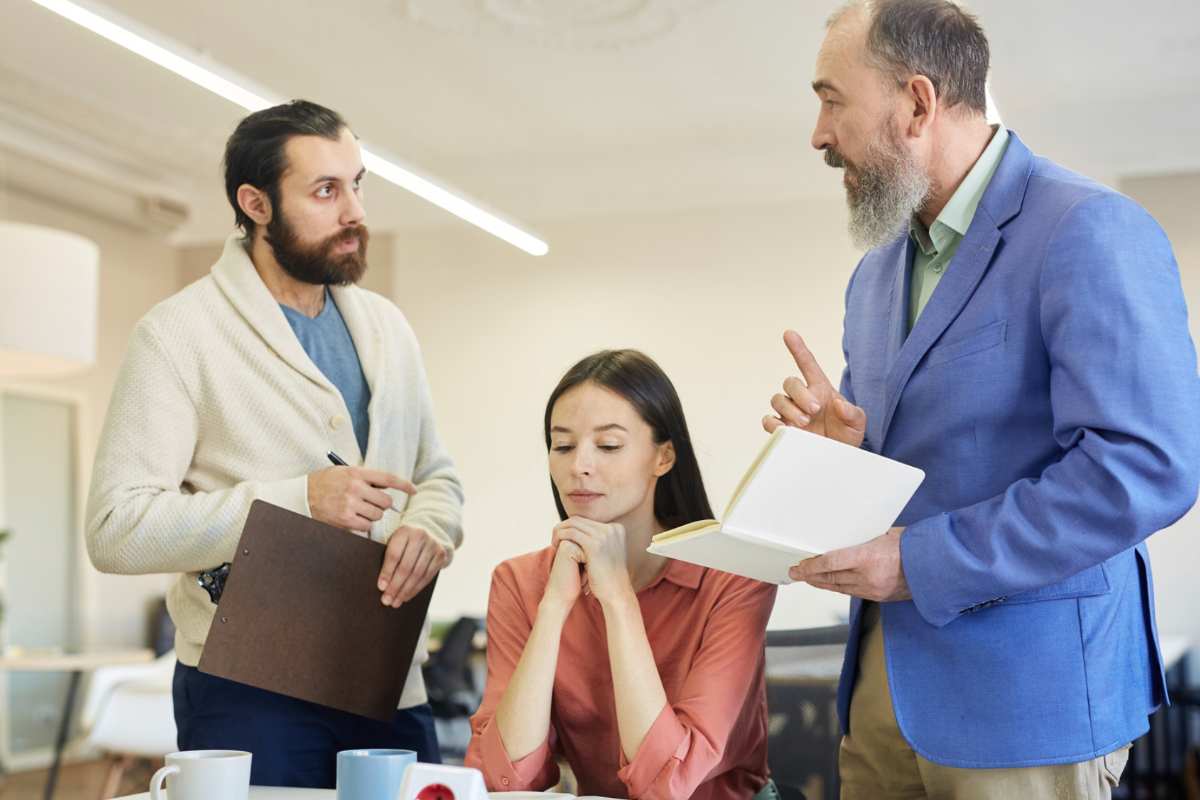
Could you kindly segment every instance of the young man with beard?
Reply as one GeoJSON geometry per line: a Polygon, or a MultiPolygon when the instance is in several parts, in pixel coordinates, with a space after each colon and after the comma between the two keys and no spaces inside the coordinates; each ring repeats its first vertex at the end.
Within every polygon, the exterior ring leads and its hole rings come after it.
{"type": "Polygon", "coordinates": [[[1147,718],[1166,698],[1145,538],[1179,518],[1194,503],[1200,476],[1200,383],[1178,271],[1169,243],[1153,219],[1130,199],[1032,153],[1015,133],[985,122],[988,43],[977,21],[950,0],[876,0],[850,4],[833,17],[818,57],[813,87],[822,104],[811,144],[844,173],[854,241],[869,249],[849,281],[844,326],[845,371],[836,389],[796,333],[784,335],[802,376],[787,378],[763,426],[792,425],[920,467],[927,478],[892,530],[867,543],[807,560],[792,568],[792,578],[851,596],[851,628],[839,695],[843,798],[1101,798],[1117,784],[1131,742],[1148,729],[1147,718]]]}
{"type": "Polygon", "coordinates": [[[364,172],[357,140],[336,112],[299,100],[249,115],[228,140],[225,157],[226,190],[241,232],[231,235],[210,274],[153,308],[136,326],[115,386],[93,473],[86,523],[89,554],[99,570],[121,573],[180,573],[167,598],[177,630],[174,707],[181,749],[239,749],[253,752],[252,784],[333,788],[336,751],[370,746],[413,749],[423,762],[440,759],[420,669],[425,656],[424,636],[414,660],[393,722],[377,722],[200,673],[196,668],[216,606],[197,580],[199,574],[232,560],[251,501],[261,499],[388,545],[377,585],[382,603],[397,607],[425,587],[461,542],[462,490],[453,463],[439,440],[417,341],[402,314],[391,301],[355,286],[365,271],[368,238],[360,186],[364,172]],[[328,466],[326,453],[339,453],[351,466],[328,466]]]}

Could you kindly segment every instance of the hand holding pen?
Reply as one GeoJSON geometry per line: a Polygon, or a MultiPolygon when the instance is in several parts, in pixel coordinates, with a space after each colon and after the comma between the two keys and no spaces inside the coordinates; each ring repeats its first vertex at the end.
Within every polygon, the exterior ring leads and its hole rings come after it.
{"type": "Polygon", "coordinates": [[[391,496],[382,489],[395,489],[410,495],[417,493],[416,487],[409,481],[387,472],[348,465],[333,452],[327,455],[335,466],[308,474],[307,495],[311,516],[319,521],[359,533],[369,533],[372,524],[380,519],[387,510],[396,510],[391,496]]]}
{"type": "MultiPolygon", "coordinates": [[[[407,525],[402,525],[393,532],[386,545],[383,564],[377,582],[383,605],[397,608],[420,592],[450,560],[450,549],[436,537],[423,529],[407,525]]],[[[337,467],[349,467],[347,463],[331,450],[326,456],[337,467]]],[[[414,494],[416,489],[410,482],[403,482],[413,489],[408,494],[414,494]]]]}

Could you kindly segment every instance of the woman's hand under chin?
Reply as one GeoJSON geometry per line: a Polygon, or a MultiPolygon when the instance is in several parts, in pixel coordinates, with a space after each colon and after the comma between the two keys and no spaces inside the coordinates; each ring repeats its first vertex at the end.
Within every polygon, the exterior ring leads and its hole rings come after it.
{"type": "Polygon", "coordinates": [[[574,605],[580,594],[583,579],[582,568],[585,561],[585,554],[579,546],[569,541],[557,542],[557,551],[551,568],[549,580],[542,601],[542,607],[548,606],[565,617],[574,605]]]}
{"type": "Polygon", "coordinates": [[[626,535],[624,527],[618,523],[602,523],[580,517],[571,517],[557,525],[554,530],[553,542],[561,551],[563,546],[574,544],[582,551],[589,590],[602,604],[609,604],[635,597],[627,568],[626,535]]]}

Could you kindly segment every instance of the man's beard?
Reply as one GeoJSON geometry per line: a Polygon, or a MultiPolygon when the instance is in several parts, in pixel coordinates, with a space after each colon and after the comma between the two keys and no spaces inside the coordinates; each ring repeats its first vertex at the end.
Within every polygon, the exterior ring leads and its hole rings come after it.
{"type": "Polygon", "coordinates": [[[903,146],[890,120],[885,119],[874,136],[861,164],[849,163],[832,147],[825,150],[825,161],[829,166],[845,168],[849,178],[845,185],[850,216],[849,231],[853,244],[863,249],[870,249],[886,243],[906,229],[912,217],[924,207],[932,188],[931,180],[921,168],[910,151],[903,146]]]}
{"type": "Polygon", "coordinates": [[[318,285],[344,285],[358,283],[367,268],[366,255],[369,233],[365,225],[356,225],[311,246],[302,244],[296,230],[281,211],[273,215],[268,225],[265,238],[279,264],[288,275],[301,282],[318,285]],[[340,245],[356,238],[359,244],[358,249],[349,253],[335,255],[333,251],[340,245]]]}

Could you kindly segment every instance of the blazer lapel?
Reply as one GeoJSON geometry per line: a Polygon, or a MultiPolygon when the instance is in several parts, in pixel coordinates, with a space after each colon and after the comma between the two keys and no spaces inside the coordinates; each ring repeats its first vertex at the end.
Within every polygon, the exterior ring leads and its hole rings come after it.
{"type": "Polygon", "coordinates": [[[977,212],[968,232],[909,335],[905,340],[889,370],[885,382],[885,412],[881,430],[881,443],[886,436],[903,390],[920,360],[958,315],[971,297],[986,272],[1001,238],[999,230],[977,212]]]}
{"type": "Polygon", "coordinates": [[[911,290],[911,270],[915,257],[916,247],[911,237],[906,234],[894,262],[895,273],[892,285],[892,292],[889,303],[890,313],[888,325],[886,362],[889,374],[897,361],[908,334],[907,327],[911,290]]]}
{"type": "MultiPolygon", "coordinates": [[[[1001,227],[1019,212],[1032,169],[1032,154],[1015,133],[1011,132],[1006,151],[977,209],[971,224],[954,257],[913,328],[890,363],[884,387],[885,408],[878,441],[880,452],[904,389],[920,361],[964,308],[984,276],[1002,239],[1001,227]]],[[[908,285],[906,277],[904,296],[892,304],[894,315],[897,307],[904,308],[899,324],[906,325],[908,285]]],[[[904,273],[908,276],[911,260],[905,264],[904,273]]]]}
{"type": "MultiPolygon", "coordinates": [[[[905,235],[895,240],[881,256],[884,264],[890,264],[891,280],[881,284],[881,289],[886,288],[886,299],[881,291],[877,302],[880,307],[888,309],[887,315],[869,316],[865,319],[872,327],[866,339],[867,347],[882,354],[882,363],[878,366],[883,375],[889,374],[901,351],[906,335],[911,276],[910,268],[916,250],[910,236],[905,235]]],[[[888,397],[883,382],[856,388],[855,401],[868,412],[866,440],[871,451],[882,452],[884,414],[888,397]],[[868,396],[860,396],[861,389],[872,388],[868,396]]]]}

